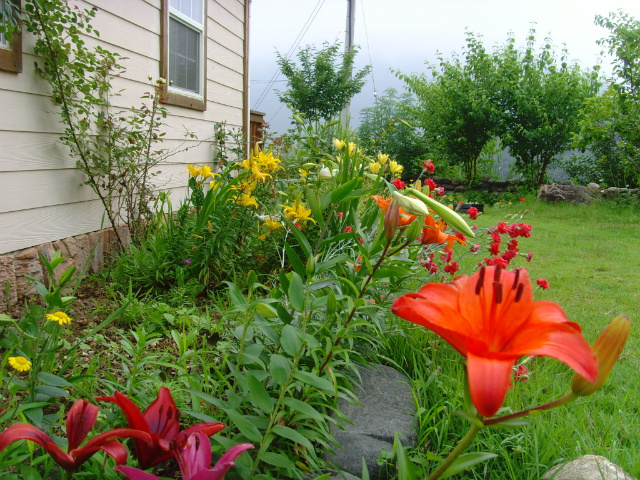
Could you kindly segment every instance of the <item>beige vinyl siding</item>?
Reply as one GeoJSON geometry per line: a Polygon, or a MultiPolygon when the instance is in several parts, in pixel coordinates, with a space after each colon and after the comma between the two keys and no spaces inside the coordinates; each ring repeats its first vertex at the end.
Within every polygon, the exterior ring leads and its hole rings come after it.
{"type": "MultiPolygon", "coordinates": [[[[23,74],[0,72],[0,254],[96,230],[102,227],[103,209],[96,196],[84,182],[84,175],[75,168],[75,161],[57,137],[64,131],[57,109],[50,100],[48,85],[36,75],[34,64],[38,59],[33,53],[34,38],[27,33],[23,37],[23,74]]],[[[207,86],[206,111],[200,111],[174,106],[167,106],[168,114],[165,141],[155,146],[172,150],[182,145],[192,147],[187,151],[171,156],[158,167],[159,174],[152,179],[157,188],[171,191],[174,204],[178,205],[184,194],[186,164],[210,163],[215,153],[211,140],[214,133],[214,123],[225,121],[228,128],[241,129],[243,125],[244,77],[244,31],[245,0],[207,0],[207,57],[206,68],[207,86]],[[184,139],[185,128],[197,135],[198,141],[184,139]]],[[[148,77],[155,81],[159,77],[160,47],[160,0],[91,0],[77,2],[80,6],[97,7],[98,11],[92,23],[101,36],[85,38],[88,45],[98,44],[127,58],[121,61],[126,71],[113,81],[115,91],[123,89],[121,96],[111,99],[114,105],[124,111],[149,100],[139,98],[152,89],[148,77]]]]}

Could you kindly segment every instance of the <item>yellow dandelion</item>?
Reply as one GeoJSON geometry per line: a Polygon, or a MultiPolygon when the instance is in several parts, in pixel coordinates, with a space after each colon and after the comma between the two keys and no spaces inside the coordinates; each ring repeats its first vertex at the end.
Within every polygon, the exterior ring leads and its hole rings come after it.
{"type": "Polygon", "coordinates": [[[31,365],[32,365],[30,361],[24,357],[20,356],[10,357],[9,356],[8,361],[9,365],[19,372],[25,372],[31,369],[31,365]]]}
{"type": "Polygon", "coordinates": [[[380,171],[381,167],[381,164],[377,162],[372,162],[374,163],[370,163],[368,166],[372,173],[376,174],[380,171]]]}
{"type": "Polygon", "coordinates": [[[46,318],[51,321],[54,321],[61,325],[66,325],[71,323],[71,319],[66,313],[59,311],[52,314],[46,314],[46,318]]]}

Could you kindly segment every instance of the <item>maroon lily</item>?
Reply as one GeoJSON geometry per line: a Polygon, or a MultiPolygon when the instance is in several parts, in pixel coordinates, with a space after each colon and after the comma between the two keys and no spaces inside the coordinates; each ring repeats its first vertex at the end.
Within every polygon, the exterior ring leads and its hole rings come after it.
{"type": "Polygon", "coordinates": [[[99,408],[85,400],[80,399],[75,402],[67,414],[66,429],[68,444],[67,452],[63,451],[47,434],[32,425],[23,423],[10,426],[0,434],[0,451],[17,440],[30,440],[44,448],[45,450],[60,467],[67,471],[73,471],[98,451],[101,450],[112,456],[118,465],[126,463],[127,457],[127,449],[115,439],[132,437],[141,444],[151,441],[150,435],[142,431],[126,428],[121,428],[108,431],[91,438],[83,447],[78,448],[96,422],[99,408]]]}
{"type": "MultiPolygon", "coordinates": [[[[177,452],[176,454],[182,474],[182,480],[222,480],[228,471],[234,464],[235,459],[243,452],[254,447],[247,443],[237,444],[224,453],[212,468],[210,468],[212,455],[211,454],[211,444],[209,438],[203,432],[197,432],[192,434],[188,437],[182,450],[177,452]]],[[[126,475],[131,480],[161,480],[156,476],[133,467],[121,466],[117,466],[115,470],[126,475]]]]}
{"type": "Polygon", "coordinates": [[[124,395],[116,391],[113,397],[98,397],[97,401],[106,401],[115,403],[123,412],[127,420],[129,427],[138,430],[148,433],[151,437],[151,442],[147,443],[134,438],[139,468],[146,469],[174,456],[174,450],[183,447],[190,435],[197,432],[202,432],[208,436],[212,435],[225,428],[223,423],[201,423],[180,431],[179,419],[181,414],[171,396],[170,390],[165,387],[160,387],[158,396],[143,413],[139,409],[134,402],[124,395]]]}

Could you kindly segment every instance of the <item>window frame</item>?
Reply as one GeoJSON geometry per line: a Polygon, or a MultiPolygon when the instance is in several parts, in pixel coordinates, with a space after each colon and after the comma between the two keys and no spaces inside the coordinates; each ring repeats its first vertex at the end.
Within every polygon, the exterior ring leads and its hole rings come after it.
{"type": "Polygon", "coordinates": [[[10,43],[10,48],[5,48],[0,46],[0,71],[15,73],[20,73],[23,71],[22,46],[22,24],[19,17],[21,9],[21,0],[15,0],[14,3],[16,7],[15,14],[17,17],[19,30],[13,33],[13,38],[10,43]]]}
{"type": "MultiPolygon", "coordinates": [[[[203,21],[201,35],[201,60],[200,70],[201,94],[191,93],[183,89],[169,85],[169,21],[171,14],[170,0],[161,0],[161,43],[160,76],[167,81],[164,88],[165,104],[174,105],[201,111],[206,110],[207,96],[207,65],[208,61],[207,56],[207,0],[203,0],[203,21]]],[[[177,20],[184,20],[178,15],[174,15],[177,20]]]]}

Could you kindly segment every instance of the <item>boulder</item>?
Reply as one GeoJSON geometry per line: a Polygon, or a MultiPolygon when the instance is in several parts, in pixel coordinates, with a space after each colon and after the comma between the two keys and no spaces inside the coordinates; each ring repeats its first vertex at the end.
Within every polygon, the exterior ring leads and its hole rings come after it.
{"type": "Polygon", "coordinates": [[[553,203],[562,202],[567,202],[581,204],[587,204],[597,197],[599,193],[595,189],[583,186],[568,185],[560,184],[554,184],[550,185],[544,185],[539,188],[538,200],[546,200],[553,203]]]}
{"type": "Polygon", "coordinates": [[[341,398],[337,407],[351,422],[342,430],[332,426],[332,435],[343,448],[335,448],[335,454],[327,454],[325,459],[336,464],[339,469],[360,477],[362,473],[362,461],[364,457],[371,480],[386,478],[384,469],[376,462],[382,450],[392,451],[396,431],[403,445],[409,447],[415,447],[417,440],[414,422],[416,409],[408,379],[393,368],[381,365],[375,365],[369,368],[360,368],[362,382],[356,386],[356,393],[361,403],[355,405],[341,398]]]}
{"type": "Polygon", "coordinates": [[[543,477],[543,479],[564,480],[636,480],[618,466],[614,464],[604,457],[592,455],[585,455],[573,461],[551,468],[543,477]]]}

